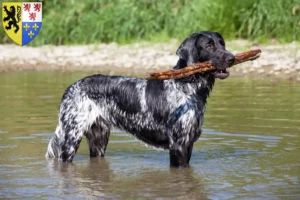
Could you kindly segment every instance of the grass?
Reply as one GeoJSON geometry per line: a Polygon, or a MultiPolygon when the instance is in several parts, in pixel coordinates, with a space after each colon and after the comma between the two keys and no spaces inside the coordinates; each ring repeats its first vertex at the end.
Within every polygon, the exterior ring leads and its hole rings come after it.
{"type": "MultiPolygon", "coordinates": [[[[166,41],[172,38],[176,38],[181,40],[192,33],[202,30],[208,30],[220,32],[227,40],[230,39],[241,38],[259,42],[264,42],[274,39],[280,42],[288,42],[300,40],[300,9],[292,10],[296,5],[300,5],[299,0],[226,0],[163,0],[88,0],[84,1],[66,0],[62,1],[57,0],[43,1],[43,26],[38,36],[30,45],[54,44],[58,45],[81,44],[100,43],[117,42],[122,44],[135,42],[144,40],[151,41],[166,41]]],[[[7,43],[11,42],[4,32],[0,31],[0,43],[7,43]]]]}

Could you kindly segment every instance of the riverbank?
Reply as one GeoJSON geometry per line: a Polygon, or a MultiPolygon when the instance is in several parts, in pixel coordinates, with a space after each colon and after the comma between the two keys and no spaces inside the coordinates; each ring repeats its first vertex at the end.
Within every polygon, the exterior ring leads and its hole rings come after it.
{"type": "MultiPolygon", "coordinates": [[[[144,76],[151,72],[167,70],[176,64],[178,58],[175,53],[180,43],[174,39],[167,43],[156,43],[156,44],[144,42],[128,45],[119,45],[115,43],[78,46],[48,46],[32,47],[12,45],[0,45],[0,72],[19,71],[56,71],[69,72],[78,71],[93,72],[97,73],[139,76],[144,76]]],[[[235,54],[241,52],[259,48],[263,51],[260,58],[254,61],[241,64],[230,69],[231,76],[248,76],[275,79],[281,79],[295,81],[300,81],[300,43],[264,45],[255,44],[244,40],[236,40],[227,42],[227,49],[235,54]]]]}

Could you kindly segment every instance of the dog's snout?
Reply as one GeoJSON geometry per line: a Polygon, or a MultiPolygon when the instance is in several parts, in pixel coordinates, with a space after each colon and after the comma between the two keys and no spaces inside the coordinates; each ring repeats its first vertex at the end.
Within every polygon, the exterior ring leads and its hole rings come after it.
{"type": "Polygon", "coordinates": [[[234,63],[235,59],[235,56],[233,55],[228,55],[228,57],[226,59],[227,63],[231,64],[230,65],[234,63]]]}

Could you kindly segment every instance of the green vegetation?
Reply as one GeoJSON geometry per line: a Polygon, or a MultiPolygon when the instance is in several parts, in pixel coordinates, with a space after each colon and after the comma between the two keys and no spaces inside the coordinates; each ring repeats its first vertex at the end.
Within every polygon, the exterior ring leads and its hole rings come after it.
{"type": "MultiPolygon", "coordinates": [[[[80,44],[109,42],[128,43],[142,40],[157,41],[165,41],[171,38],[177,38],[181,40],[191,33],[203,30],[208,30],[220,32],[226,39],[243,38],[261,42],[267,41],[271,39],[275,39],[282,42],[300,41],[300,0],[87,0],[83,1],[67,0],[62,1],[58,0],[52,1],[43,1],[43,26],[41,32],[37,38],[32,42],[33,45],[50,44],[80,44]]],[[[0,42],[6,43],[11,41],[2,30],[0,33],[0,42]]]]}

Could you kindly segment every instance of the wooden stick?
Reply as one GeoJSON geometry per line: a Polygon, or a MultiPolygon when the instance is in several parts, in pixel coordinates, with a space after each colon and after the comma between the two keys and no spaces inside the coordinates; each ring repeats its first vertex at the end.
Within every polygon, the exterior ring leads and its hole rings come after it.
{"type": "MultiPolygon", "coordinates": [[[[159,80],[166,79],[174,79],[187,77],[192,75],[196,73],[210,71],[216,70],[216,67],[210,62],[204,62],[202,63],[195,63],[191,65],[181,69],[175,70],[168,70],[170,71],[151,73],[150,76],[146,78],[149,79],[161,79],[159,80]]],[[[235,65],[244,62],[257,59],[260,55],[262,50],[258,49],[257,50],[253,50],[235,55],[235,61],[233,65],[235,65]]]]}

